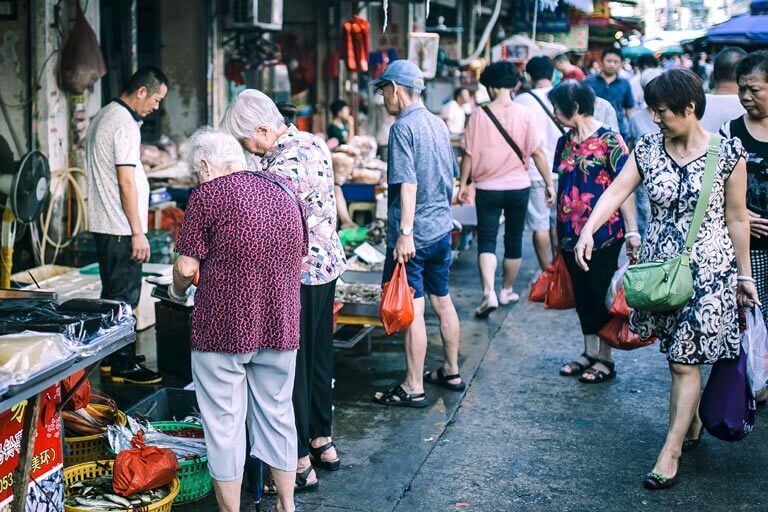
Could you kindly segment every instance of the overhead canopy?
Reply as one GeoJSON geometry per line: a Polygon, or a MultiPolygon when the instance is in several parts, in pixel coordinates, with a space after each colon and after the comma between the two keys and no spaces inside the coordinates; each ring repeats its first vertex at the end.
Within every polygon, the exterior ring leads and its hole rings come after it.
{"type": "Polygon", "coordinates": [[[626,58],[634,59],[639,57],[643,55],[654,55],[654,52],[642,45],[636,46],[629,46],[622,48],[622,55],[626,58]]]}
{"type": "Polygon", "coordinates": [[[745,44],[763,44],[768,45],[768,15],[744,15],[735,17],[724,23],[712,27],[707,34],[708,39],[714,43],[745,44]]]}

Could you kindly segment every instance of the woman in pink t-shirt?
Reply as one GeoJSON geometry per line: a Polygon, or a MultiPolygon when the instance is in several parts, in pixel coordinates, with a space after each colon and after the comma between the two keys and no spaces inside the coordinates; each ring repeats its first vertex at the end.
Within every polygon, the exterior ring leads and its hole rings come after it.
{"type": "Polygon", "coordinates": [[[547,207],[553,204],[555,193],[545,154],[541,147],[541,137],[533,111],[512,101],[512,91],[519,83],[519,75],[515,65],[507,61],[490,64],[481,74],[480,81],[488,90],[492,102],[482,109],[475,110],[468,121],[463,142],[465,153],[462,162],[459,201],[465,204],[469,199],[468,185],[470,177],[476,188],[476,199],[478,242],[478,263],[484,296],[475,313],[476,318],[486,318],[500,304],[504,305],[518,301],[520,296],[512,290],[520,268],[523,231],[530,189],[528,162],[532,158],[546,185],[547,207]],[[495,292],[494,278],[497,265],[496,244],[500,217],[503,211],[505,219],[504,281],[499,296],[495,292]]]}

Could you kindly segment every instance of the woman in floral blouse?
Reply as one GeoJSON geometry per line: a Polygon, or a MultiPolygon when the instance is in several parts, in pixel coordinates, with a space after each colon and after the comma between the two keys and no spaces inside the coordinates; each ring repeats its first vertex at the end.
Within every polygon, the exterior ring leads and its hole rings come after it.
{"type": "Polygon", "coordinates": [[[582,229],[599,198],[620,172],[627,158],[628,150],[621,136],[607,128],[594,118],[595,94],[590,88],[576,81],[569,80],[563,83],[551,91],[549,95],[556,115],[561,124],[571,130],[559,140],[555,153],[554,170],[559,173],[559,188],[557,208],[557,230],[560,247],[572,280],[577,310],[584,339],[584,352],[575,360],[562,366],[560,374],[566,376],[579,376],[580,381],[586,383],[600,383],[615,377],[616,371],[611,356],[611,346],[599,339],[597,332],[609,321],[609,313],[605,305],[605,297],[613,275],[616,270],[621,247],[626,238],[628,256],[635,257],[640,245],[640,237],[637,231],[634,199],[628,199],[595,234],[595,246],[589,273],[577,267],[574,255],[574,249],[582,229]]]}

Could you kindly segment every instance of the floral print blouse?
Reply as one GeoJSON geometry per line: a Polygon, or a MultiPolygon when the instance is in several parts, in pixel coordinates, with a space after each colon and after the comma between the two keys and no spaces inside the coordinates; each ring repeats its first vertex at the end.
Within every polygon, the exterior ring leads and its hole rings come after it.
{"type": "MultiPolygon", "coordinates": [[[[628,157],[628,149],[621,135],[602,126],[591,136],[581,143],[573,141],[569,133],[560,138],[555,152],[554,171],[559,174],[559,188],[557,208],[557,231],[561,249],[568,251],[573,251],[583,227],[601,195],[613,181],[623,167],[628,157]]],[[[623,240],[624,234],[623,218],[617,209],[605,225],[601,226],[594,235],[595,249],[607,247],[617,240],[623,240]]]]}
{"type": "Polygon", "coordinates": [[[307,214],[307,223],[309,231],[309,253],[302,267],[302,284],[311,286],[329,284],[347,269],[347,263],[343,247],[336,231],[337,219],[336,203],[334,193],[334,183],[330,152],[324,142],[312,134],[299,131],[291,124],[288,129],[265,154],[261,161],[262,170],[283,177],[291,183],[304,201],[307,214]]]}

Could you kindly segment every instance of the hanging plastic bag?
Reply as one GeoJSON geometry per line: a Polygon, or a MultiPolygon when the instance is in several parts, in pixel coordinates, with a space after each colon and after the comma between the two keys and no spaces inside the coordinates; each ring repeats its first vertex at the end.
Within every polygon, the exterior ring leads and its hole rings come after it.
{"type": "Polygon", "coordinates": [[[610,309],[614,304],[619,291],[623,290],[623,276],[629,266],[629,261],[624,262],[626,263],[620,265],[613,276],[607,292],[605,301],[606,307],[610,309]]]}
{"type": "Polygon", "coordinates": [[[617,293],[615,298],[609,309],[609,312],[611,316],[620,318],[624,319],[628,319],[631,312],[631,309],[626,302],[623,286],[617,293]]]}
{"type": "Polygon", "coordinates": [[[72,93],[81,94],[107,73],[107,68],[96,36],[86,18],[78,1],[75,21],[61,54],[60,80],[62,88],[72,93]]]}
{"type": "MultiPolygon", "coordinates": [[[[70,400],[65,406],[64,410],[72,411],[85,408],[90,404],[92,395],[90,383],[88,379],[85,379],[84,381],[77,389],[70,400]]],[[[85,374],[85,370],[81,370],[76,373],[64,379],[61,384],[62,386],[62,396],[70,393],[85,374]]]]}
{"type": "Polygon", "coordinates": [[[528,301],[532,302],[537,302],[544,303],[552,278],[554,271],[554,264],[547,267],[540,275],[533,284],[529,293],[528,301]]]}
{"type": "Polygon", "coordinates": [[[113,468],[113,488],[116,493],[122,496],[128,496],[132,494],[162,487],[169,484],[175,479],[180,467],[176,456],[171,449],[146,446],[143,435],[143,431],[139,431],[131,442],[133,449],[122,451],[116,457],[113,468]]]}
{"type": "Polygon", "coordinates": [[[632,350],[652,345],[655,341],[657,337],[652,337],[647,340],[642,340],[640,336],[630,330],[629,325],[628,317],[615,316],[609,320],[609,322],[598,331],[598,336],[613,348],[621,350],[632,350]]]}
{"type": "Polygon", "coordinates": [[[545,307],[549,309],[570,309],[575,307],[575,299],[570,275],[562,255],[558,255],[555,261],[550,285],[545,300],[545,307]]]}
{"type": "Polygon", "coordinates": [[[416,291],[408,285],[407,276],[404,263],[398,262],[396,266],[392,277],[390,281],[384,284],[382,292],[382,298],[380,310],[380,317],[388,335],[405,330],[409,327],[414,318],[414,307],[413,298],[416,291]]]}
{"type": "Polygon", "coordinates": [[[756,404],[750,390],[747,375],[747,357],[743,347],[737,359],[725,360],[719,360],[713,366],[700,403],[699,412],[704,427],[712,436],[725,441],[738,441],[744,438],[753,428],[755,420],[756,404]]]}
{"type": "Polygon", "coordinates": [[[747,354],[747,373],[749,380],[752,396],[756,397],[761,390],[765,389],[768,383],[768,335],[762,313],[758,308],[747,310],[746,319],[746,329],[742,335],[742,345],[747,354]]]}

